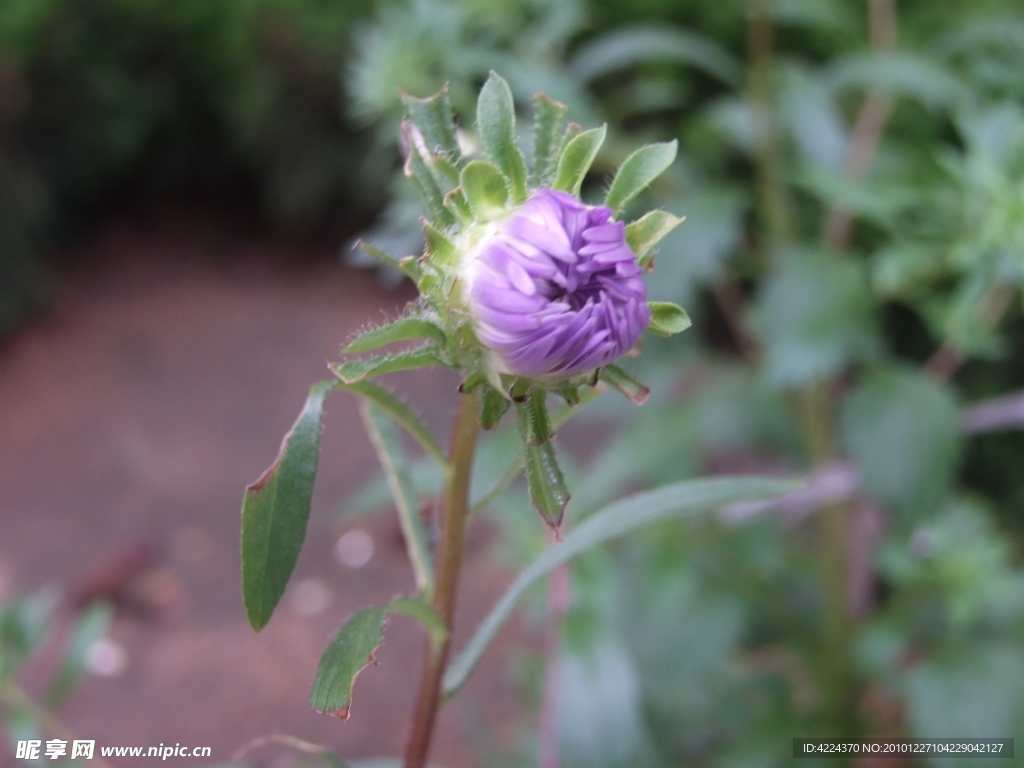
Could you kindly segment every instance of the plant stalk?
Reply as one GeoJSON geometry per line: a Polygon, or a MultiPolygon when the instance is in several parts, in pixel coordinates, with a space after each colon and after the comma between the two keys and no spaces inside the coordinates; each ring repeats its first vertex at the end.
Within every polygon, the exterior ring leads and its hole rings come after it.
{"type": "Polygon", "coordinates": [[[449,468],[445,478],[441,512],[441,534],[436,557],[436,584],[433,606],[444,620],[449,631],[443,643],[429,643],[413,716],[412,728],[406,751],[405,768],[425,768],[440,702],[442,679],[449,652],[469,508],[469,489],[478,432],[479,391],[461,396],[451,444],[449,468]]]}

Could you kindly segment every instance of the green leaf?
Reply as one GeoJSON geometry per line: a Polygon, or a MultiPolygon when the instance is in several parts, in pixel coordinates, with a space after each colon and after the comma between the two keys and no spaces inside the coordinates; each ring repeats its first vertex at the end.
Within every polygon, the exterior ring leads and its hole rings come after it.
{"type": "Polygon", "coordinates": [[[546,186],[550,181],[566,136],[568,107],[560,103],[539,92],[533,99],[534,113],[534,152],[531,182],[536,186],[546,186]]]}
{"type": "Polygon", "coordinates": [[[509,180],[514,203],[525,199],[527,175],[525,160],[516,141],[516,120],[512,93],[506,81],[492,71],[480,93],[477,106],[477,120],[484,147],[490,157],[509,180]]]}
{"type": "Polygon", "coordinates": [[[615,388],[637,405],[644,405],[650,393],[650,389],[624,371],[621,367],[613,365],[606,365],[600,369],[600,379],[606,382],[615,388]]]}
{"type": "Polygon", "coordinates": [[[668,336],[679,333],[690,327],[692,323],[684,309],[673,303],[668,302],[648,301],[651,318],[649,330],[657,335],[668,336]]]}
{"type": "Polygon", "coordinates": [[[442,364],[438,348],[434,346],[423,347],[379,357],[335,363],[328,368],[346,384],[350,384],[374,377],[389,373],[442,364]]]}
{"type": "Polygon", "coordinates": [[[685,220],[685,216],[681,218],[660,210],[654,210],[626,226],[626,241],[638,258],[638,263],[642,266],[647,266],[653,259],[653,249],[660,241],[685,220]]]}
{"type": "Polygon", "coordinates": [[[616,216],[620,215],[626,205],[644,190],[660,175],[671,166],[676,157],[678,142],[674,140],[666,143],[652,144],[638,149],[627,158],[620,167],[607,193],[605,204],[614,210],[616,216]]]}
{"type": "Polygon", "coordinates": [[[557,568],[589,550],[646,525],[674,516],[690,516],[714,510],[731,503],[779,495],[796,488],[797,482],[753,477],[724,477],[684,481],[635,495],[610,504],[589,517],[567,535],[562,542],[553,545],[519,575],[479,626],[461,654],[445,672],[443,686],[444,696],[451,696],[464,684],[487,648],[518,602],[530,588],[557,568]]]}
{"type": "Polygon", "coordinates": [[[258,631],[266,624],[283,594],[294,567],[305,536],[317,466],[323,401],[327,393],[334,388],[334,381],[322,381],[313,386],[303,409],[294,425],[285,437],[278,457],[260,478],[246,488],[242,511],[241,556],[243,594],[248,618],[252,627],[258,631]]]}
{"type": "Polygon", "coordinates": [[[361,353],[374,350],[393,343],[415,339],[425,338],[442,345],[446,342],[446,338],[444,332],[430,321],[416,317],[404,317],[387,324],[370,329],[361,333],[343,349],[343,354],[361,353]]]}
{"type": "Polygon", "coordinates": [[[539,446],[525,445],[525,464],[528,489],[531,501],[547,525],[557,532],[563,518],[565,509],[570,499],[570,495],[556,457],[553,443],[549,441],[539,446]]]}
{"type": "Polygon", "coordinates": [[[57,709],[74,687],[84,671],[87,654],[95,642],[103,638],[108,629],[114,614],[113,606],[106,602],[95,602],[88,606],[76,623],[66,647],[61,665],[47,693],[47,704],[50,709],[57,709]]]}
{"type": "Polygon", "coordinates": [[[354,244],[366,253],[379,261],[383,264],[402,272],[414,280],[418,278],[419,270],[414,257],[405,257],[401,259],[397,259],[389,255],[381,249],[359,238],[354,244]]]}
{"type": "Polygon", "coordinates": [[[400,613],[418,620],[427,631],[433,643],[443,642],[448,631],[442,619],[429,605],[410,598],[399,597],[387,605],[362,609],[349,618],[327,646],[320,660],[309,704],[320,713],[330,715],[344,721],[349,718],[354,682],[359,673],[374,660],[374,654],[381,644],[386,617],[390,613],[400,613]]]}
{"type": "Polygon", "coordinates": [[[408,463],[393,421],[380,408],[366,401],[362,401],[361,408],[364,423],[385,475],[395,504],[404,538],[408,557],[414,571],[417,588],[429,596],[433,596],[434,582],[434,570],[418,498],[409,473],[408,463]]]}
{"type": "Polygon", "coordinates": [[[555,176],[552,188],[578,195],[583,181],[604,141],[607,130],[606,124],[598,128],[589,130],[573,137],[566,145],[558,160],[555,176]]]}
{"type": "Polygon", "coordinates": [[[960,447],[958,411],[953,396],[945,386],[918,372],[898,369],[874,371],[858,385],[843,404],[840,416],[840,442],[856,464],[862,488],[887,503],[912,514],[930,512],[935,509],[952,482],[960,447]]]}
{"type": "Polygon", "coordinates": [[[400,91],[405,117],[420,129],[428,149],[432,152],[439,149],[443,152],[448,153],[451,158],[457,158],[460,154],[447,83],[437,93],[428,98],[420,99],[400,91]]]}
{"type": "Polygon", "coordinates": [[[461,173],[460,185],[471,209],[477,218],[488,219],[503,211],[507,205],[509,196],[508,180],[497,167],[486,161],[474,160],[467,164],[461,173]]]}
{"type": "Polygon", "coordinates": [[[436,223],[445,226],[449,226],[455,223],[454,215],[445,206],[444,201],[446,190],[442,185],[439,176],[431,166],[429,156],[424,156],[425,149],[422,137],[414,127],[407,122],[403,122],[402,130],[406,140],[407,154],[404,172],[417,189],[436,223]]]}
{"type": "Polygon", "coordinates": [[[365,381],[349,384],[338,381],[337,387],[352,392],[372,402],[391,417],[397,423],[401,426],[419,443],[421,447],[443,467],[447,465],[447,459],[443,451],[416,415],[393,394],[376,383],[365,381]]]}
{"type": "Polygon", "coordinates": [[[527,445],[536,447],[544,444],[554,436],[554,431],[547,410],[545,392],[536,390],[525,403],[516,403],[516,408],[519,419],[520,431],[527,445]]]}
{"type": "Polygon", "coordinates": [[[488,385],[482,394],[480,424],[483,429],[488,430],[496,428],[511,405],[511,401],[499,391],[488,385]]]}
{"type": "Polygon", "coordinates": [[[353,685],[358,674],[374,660],[374,654],[382,642],[387,606],[378,606],[358,611],[344,624],[328,645],[320,660],[310,699],[310,706],[321,713],[330,715],[343,721],[349,719],[353,685]]]}
{"type": "Polygon", "coordinates": [[[431,262],[436,265],[442,266],[453,265],[457,256],[457,252],[454,244],[445,233],[440,230],[431,222],[421,218],[420,222],[423,230],[426,243],[425,250],[431,262]]]}

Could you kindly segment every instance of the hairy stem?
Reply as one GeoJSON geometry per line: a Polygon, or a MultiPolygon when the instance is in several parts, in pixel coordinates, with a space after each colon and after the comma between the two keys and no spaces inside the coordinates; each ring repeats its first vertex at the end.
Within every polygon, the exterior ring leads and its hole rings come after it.
{"type": "Polygon", "coordinates": [[[413,717],[412,729],[406,752],[405,768],[425,768],[441,697],[441,685],[450,645],[469,508],[469,489],[478,432],[479,391],[462,395],[455,424],[450,454],[449,470],[446,474],[441,508],[441,534],[436,557],[436,584],[433,605],[445,622],[450,632],[442,644],[429,643],[413,717]]]}

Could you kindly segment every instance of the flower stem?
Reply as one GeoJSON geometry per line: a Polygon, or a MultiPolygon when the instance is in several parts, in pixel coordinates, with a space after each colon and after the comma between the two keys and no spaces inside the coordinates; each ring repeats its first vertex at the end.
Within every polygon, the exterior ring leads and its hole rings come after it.
{"type": "Polygon", "coordinates": [[[450,630],[444,642],[429,644],[413,716],[412,729],[406,751],[405,768],[425,768],[441,696],[441,683],[449,651],[469,507],[469,489],[478,431],[479,391],[461,396],[452,439],[449,468],[445,478],[441,514],[441,534],[436,557],[436,586],[433,605],[450,630]]]}

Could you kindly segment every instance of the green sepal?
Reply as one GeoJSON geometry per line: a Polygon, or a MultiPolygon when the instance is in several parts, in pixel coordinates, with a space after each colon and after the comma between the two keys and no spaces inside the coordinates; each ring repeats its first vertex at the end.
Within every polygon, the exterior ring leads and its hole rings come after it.
{"type": "Polygon", "coordinates": [[[584,179],[604,141],[607,131],[607,125],[583,132],[569,140],[559,158],[552,188],[578,196],[584,179]]]}
{"type": "Polygon", "coordinates": [[[607,383],[616,389],[637,405],[644,405],[650,393],[650,389],[634,378],[621,368],[614,365],[606,365],[600,369],[600,380],[607,383]]]}
{"type": "Polygon", "coordinates": [[[354,244],[369,255],[387,266],[394,268],[402,272],[414,280],[418,279],[419,275],[419,265],[414,263],[416,261],[415,257],[404,257],[400,259],[396,259],[385,252],[381,249],[359,238],[354,244]],[[408,260],[411,259],[413,263],[408,260]]]}
{"type": "Polygon", "coordinates": [[[665,211],[657,210],[648,213],[639,219],[626,225],[626,239],[627,243],[638,258],[638,264],[643,267],[647,267],[653,260],[655,246],[676,227],[685,220],[685,217],[677,217],[665,211]]]}
{"type": "Polygon", "coordinates": [[[651,319],[648,330],[660,336],[670,336],[681,332],[690,327],[692,323],[687,313],[682,307],[670,302],[648,301],[651,319]]]}
{"type": "Polygon", "coordinates": [[[674,140],[670,142],[647,145],[635,151],[623,162],[610,186],[604,203],[612,209],[616,217],[620,215],[627,204],[645,189],[659,176],[672,165],[676,157],[678,142],[674,140]]]}
{"type": "Polygon", "coordinates": [[[549,415],[547,410],[545,392],[541,390],[533,392],[525,402],[516,403],[516,408],[519,419],[520,431],[526,443],[531,446],[540,446],[546,443],[554,436],[554,432],[549,415]]]}
{"type": "Polygon", "coordinates": [[[566,386],[556,389],[557,394],[563,398],[566,404],[570,407],[574,407],[581,403],[581,397],[579,391],[579,387],[575,386],[566,386]]]}
{"type": "Polygon", "coordinates": [[[461,171],[460,184],[472,212],[478,220],[485,220],[503,212],[508,203],[509,195],[508,179],[497,167],[487,161],[473,160],[461,171]]]}
{"type": "Polygon", "coordinates": [[[435,222],[443,226],[448,226],[454,223],[455,219],[453,215],[444,205],[445,190],[442,185],[443,176],[430,165],[430,155],[424,156],[424,149],[422,137],[417,135],[415,127],[403,120],[402,131],[406,139],[408,153],[404,167],[404,173],[411,180],[427,206],[435,222]]]}
{"type": "Polygon", "coordinates": [[[348,354],[368,352],[393,343],[422,338],[430,339],[440,345],[444,345],[446,338],[444,332],[432,322],[418,317],[404,317],[387,324],[370,329],[361,333],[342,350],[343,354],[348,354]]]}
{"type": "Polygon", "coordinates": [[[553,100],[544,94],[538,93],[533,97],[534,117],[534,154],[531,175],[531,183],[535,186],[547,186],[552,178],[566,137],[568,106],[553,100]]]}
{"type": "Polygon", "coordinates": [[[501,419],[511,406],[511,401],[499,391],[488,385],[484,390],[481,400],[480,425],[483,429],[488,430],[496,428],[499,424],[501,419]]]}
{"type": "Polygon", "coordinates": [[[486,377],[478,371],[474,371],[461,382],[457,390],[463,394],[472,393],[488,382],[486,377]]]}
{"type": "Polygon", "coordinates": [[[443,200],[443,204],[452,214],[457,220],[463,224],[470,223],[473,219],[473,214],[461,187],[456,187],[445,194],[443,200]]]}
{"type": "Polygon", "coordinates": [[[420,218],[420,222],[425,236],[425,249],[431,263],[440,267],[449,267],[454,266],[456,259],[456,247],[444,232],[428,220],[420,218]]]}
{"type": "Polygon", "coordinates": [[[435,95],[421,99],[398,90],[403,104],[405,117],[419,128],[429,150],[433,152],[439,149],[453,158],[459,158],[459,148],[447,83],[435,95]]]}
{"type": "Polygon", "coordinates": [[[522,202],[526,196],[527,169],[525,160],[517,142],[516,131],[516,121],[513,97],[507,82],[492,70],[479,95],[477,106],[477,122],[484,147],[488,155],[509,179],[513,202],[522,202]]]}
{"type": "Polygon", "coordinates": [[[570,495],[556,457],[553,440],[538,446],[525,445],[526,457],[525,464],[528,489],[531,501],[547,525],[557,533],[562,521],[566,507],[570,499],[570,495]]]}
{"type": "Polygon", "coordinates": [[[427,346],[383,356],[331,364],[329,369],[344,382],[350,384],[384,374],[443,364],[438,346],[427,346]]]}

